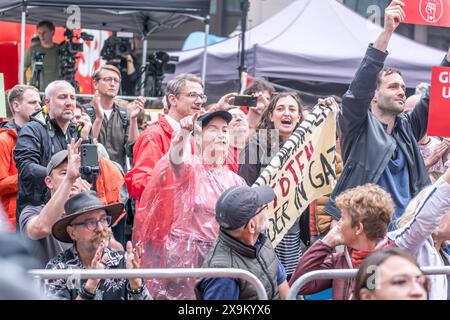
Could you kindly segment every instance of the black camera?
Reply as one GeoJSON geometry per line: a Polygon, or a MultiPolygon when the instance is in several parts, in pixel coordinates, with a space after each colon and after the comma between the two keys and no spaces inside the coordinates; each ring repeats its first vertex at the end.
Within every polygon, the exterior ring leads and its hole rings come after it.
{"type": "Polygon", "coordinates": [[[41,62],[39,63],[43,63],[43,58],[44,60],[45,53],[39,52],[35,52],[33,58],[34,62],[36,63],[41,62]]]}
{"type": "Polygon", "coordinates": [[[240,106],[253,107],[257,105],[257,98],[256,96],[246,95],[237,95],[236,97],[235,95],[234,101],[232,104],[236,106],[240,106]]]}
{"type": "Polygon", "coordinates": [[[75,79],[76,67],[76,61],[79,57],[78,53],[83,52],[83,43],[75,42],[74,43],[74,39],[82,39],[85,41],[91,41],[95,38],[83,31],[80,35],[74,35],[73,30],[69,29],[66,29],[64,35],[67,38],[59,46],[58,52],[60,60],[60,79],[65,80],[71,83],[78,93],[79,85],[75,79]]]}
{"type": "Polygon", "coordinates": [[[161,51],[156,51],[148,56],[148,71],[151,75],[162,76],[166,73],[172,74],[175,73],[176,68],[176,64],[169,62],[179,62],[179,56],[170,56],[167,52],[161,51]]]}
{"type": "Polygon", "coordinates": [[[96,182],[96,179],[99,173],[99,166],[97,146],[94,144],[82,144],[79,148],[80,155],[81,159],[81,164],[80,168],[81,178],[87,181],[92,184],[96,182]]]}
{"type": "Polygon", "coordinates": [[[103,59],[108,61],[115,60],[120,60],[124,56],[132,52],[132,38],[126,37],[122,37],[112,36],[106,40],[100,54],[103,59]]]}

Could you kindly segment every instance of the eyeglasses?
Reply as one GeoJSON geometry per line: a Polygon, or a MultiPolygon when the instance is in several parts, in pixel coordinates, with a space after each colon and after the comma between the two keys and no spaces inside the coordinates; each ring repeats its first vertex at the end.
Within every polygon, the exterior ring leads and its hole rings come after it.
{"type": "Polygon", "coordinates": [[[121,80],[116,78],[110,77],[105,77],[107,78],[102,78],[100,79],[109,84],[113,83],[116,84],[120,84],[121,80]]]}
{"type": "Polygon", "coordinates": [[[206,103],[207,100],[207,96],[203,94],[200,94],[196,92],[190,92],[188,93],[184,93],[184,95],[194,100],[194,101],[198,99],[199,98],[201,99],[203,103],[206,103]]]}
{"type": "Polygon", "coordinates": [[[93,231],[95,231],[96,230],[99,223],[105,228],[111,226],[112,218],[111,216],[103,216],[102,218],[98,219],[89,219],[85,221],[71,224],[71,226],[85,226],[88,230],[93,231]]]}

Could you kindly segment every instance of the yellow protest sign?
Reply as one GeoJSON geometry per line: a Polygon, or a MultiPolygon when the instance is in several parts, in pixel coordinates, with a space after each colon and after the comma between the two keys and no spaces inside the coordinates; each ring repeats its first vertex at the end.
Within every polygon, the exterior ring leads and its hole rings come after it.
{"type": "Polygon", "coordinates": [[[336,108],[318,104],[296,130],[262,172],[254,185],[258,186],[265,185],[271,186],[274,190],[276,195],[274,201],[269,204],[269,224],[267,235],[275,247],[297,219],[312,201],[326,194],[331,193],[336,181],[335,165],[336,161],[335,155],[336,143],[336,108]]]}

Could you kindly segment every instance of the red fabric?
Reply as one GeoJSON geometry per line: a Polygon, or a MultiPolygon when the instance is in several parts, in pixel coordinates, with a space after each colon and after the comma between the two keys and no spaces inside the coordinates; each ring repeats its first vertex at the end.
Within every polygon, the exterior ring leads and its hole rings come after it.
{"type": "MultiPolygon", "coordinates": [[[[144,191],[135,218],[134,241],[143,240],[145,252],[141,265],[146,268],[200,268],[205,258],[212,246],[217,236],[219,227],[215,219],[215,207],[217,199],[226,189],[236,185],[245,185],[245,181],[239,176],[231,171],[225,166],[214,166],[202,164],[201,160],[196,156],[192,156],[180,165],[172,170],[166,154],[155,166],[152,177],[144,191]]],[[[194,290],[195,278],[181,279],[153,279],[148,282],[149,289],[155,299],[195,299],[194,290]]]]}
{"type": "Polygon", "coordinates": [[[240,151],[238,148],[234,147],[230,147],[227,159],[227,165],[229,169],[235,173],[237,173],[239,168],[239,155],[240,151]]]}
{"type": "Polygon", "coordinates": [[[163,115],[159,114],[158,116],[158,120],[150,125],[139,137],[133,149],[134,156],[132,169],[124,176],[127,189],[131,197],[139,201],[141,197],[145,187],[152,176],[153,171],[156,164],[169,150],[173,133],[173,129],[163,115]]]}
{"type": "Polygon", "coordinates": [[[150,178],[142,194],[140,204],[136,206],[136,211],[134,219],[133,241],[136,242],[140,240],[144,242],[147,240],[156,245],[162,245],[169,232],[173,219],[173,208],[174,200],[173,191],[175,187],[174,182],[173,174],[167,157],[163,157],[155,166],[153,170],[153,174],[150,178]]]}
{"type": "Polygon", "coordinates": [[[17,138],[17,132],[13,129],[4,129],[0,128],[0,200],[6,214],[12,230],[15,230],[16,222],[16,201],[18,189],[18,173],[15,161],[13,156],[13,152],[17,138]]]}
{"type": "Polygon", "coordinates": [[[359,268],[360,265],[365,258],[371,254],[376,252],[384,248],[391,247],[392,245],[391,243],[386,240],[383,243],[372,250],[354,250],[354,248],[351,252],[351,259],[353,267],[354,268],[359,268]]]}

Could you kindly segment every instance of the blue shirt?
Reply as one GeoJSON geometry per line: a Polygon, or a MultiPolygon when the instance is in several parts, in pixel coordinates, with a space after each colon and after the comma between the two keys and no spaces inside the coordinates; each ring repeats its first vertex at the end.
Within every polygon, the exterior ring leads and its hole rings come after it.
{"type": "Polygon", "coordinates": [[[410,186],[410,182],[407,162],[404,154],[400,147],[397,145],[394,155],[398,155],[390,159],[386,168],[379,179],[378,184],[380,186],[392,196],[395,204],[395,210],[389,226],[389,231],[396,230],[395,224],[396,220],[401,217],[411,199],[410,186]]]}
{"type": "MultiPolygon", "coordinates": [[[[206,278],[200,281],[200,289],[203,293],[204,300],[239,300],[239,287],[237,278],[206,278]]],[[[278,266],[277,275],[277,284],[279,285],[283,283],[286,279],[286,274],[285,270],[283,266],[279,261],[277,256],[275,256],[277,261],[278,266]]],[[[255,245],[258,251],[261,245],[259,238],[255,245]]]]}

